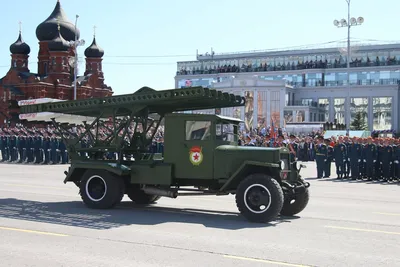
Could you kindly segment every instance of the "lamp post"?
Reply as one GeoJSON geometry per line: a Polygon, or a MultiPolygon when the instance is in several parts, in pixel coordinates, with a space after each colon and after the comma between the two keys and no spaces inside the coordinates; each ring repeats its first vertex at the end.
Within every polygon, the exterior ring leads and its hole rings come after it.
{"type": "Polygon", "coordinates": [[[347,29],[347,87],[348,85],[347,96],[345,112],[347,109],[348,115],[349,116],[345,116],[345,122],[347,129],[348,130],[350,126],[350,119],[351,115],[350,108],[350,88],[351,90],[350,83],[350,61],[351,57],[350,38],[350,31],[351,27],[360,25],[364,22],[364,18],[362,17],[358,17],[357,19],[353,17],[350,17],[350,8],[351,0],[344,0],[347,2],[348,6],[348,13],[347,20],[343,18],[340,21],[336,20],[333,22],[336,27],[341,28],[346,27],[347,29]]]}
{"type": "Polygon", "coordinates": [[[74,48],[74,51],[75,55],[73,60],[74,64],[74,100],[78,99],[77,98],[77,82],[76,84],[77,76],[78,60],[78,56],[77,47],[85,45],[85,40],[81,39],[82,40],[78,40],[77,34],[77,24],[79,16],[80,15],[76,15],[75,28],[75,41],[71,41],[70,40],[69,45],[74,48]]]}

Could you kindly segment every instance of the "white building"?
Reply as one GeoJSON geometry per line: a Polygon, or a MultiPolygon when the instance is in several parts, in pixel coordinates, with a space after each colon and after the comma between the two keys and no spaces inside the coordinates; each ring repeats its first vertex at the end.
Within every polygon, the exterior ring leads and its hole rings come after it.
{"type": "Polygon", "coordinates": [[[350,78],[350,85],[347,81],[346,55],[340,52],[339,48],[329,48],[285,51],[232,53],[205,55],[198,55],[195,61],[177,62],[178,69],[174,84],[178,88],[189,86],[203,86],[243,95],[248,98],[248,103],[245,108],[238,109],[223,110],[221,114],[238,116],[246,122],[246,127],[269,126],[272,118],[276,126],[284,127],[285,122],[335,122],[345,124],[345,116],[350,116],[350,121],[354,120],[355,115],[359,112],[364,116],[368,124],[368,130],[399,130],[399,111],[398,106],[399,100],[400,62],[400,44],[358,46],[357,51],[352,51],[350,78]],[[346,109],[346,101],[350,101],[350,109],[346,109]]]}

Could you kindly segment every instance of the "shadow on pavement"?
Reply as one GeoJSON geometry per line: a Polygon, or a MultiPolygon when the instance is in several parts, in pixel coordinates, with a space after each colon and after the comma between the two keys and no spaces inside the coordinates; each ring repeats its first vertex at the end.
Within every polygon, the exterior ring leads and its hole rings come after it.
{"type": "Polygon", "coordinates": [[[123,202],[118,206],[113,209],[107,210],[95,210],[87,208],[82,202],[75,201],[69,202],[54,202],[48,203],[44,202],[28,201],[8,198],[10,199],[0,199],[0,217],[5,218],[31,221],[69,226],[101,230],[114,228],[131,225],[155,225],[170,222],[201,224],[206,227],[233,230],[248,228],[258,228],[274,226],[278,224],[288,222],[299,217],[295,216],[291,217],[281,217],[272,223],[264,224],[251,223],[237,213],[226,212],[222,211],[213,211],[194,209],[188,209],[172,208],[152,206],[137,206],[132,202],[123,202]]]}

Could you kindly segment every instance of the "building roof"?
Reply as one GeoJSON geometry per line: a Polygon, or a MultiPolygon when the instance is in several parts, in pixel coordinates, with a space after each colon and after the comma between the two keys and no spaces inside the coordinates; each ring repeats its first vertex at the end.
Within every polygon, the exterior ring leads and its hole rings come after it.
{"type": "Polygon", "coordinates": [[[27,55],[29,54],[31,50],[29,45],[25,43],[22,37],[21,31],[20,30],[18,38],[14,43],[10,45],[10,52],[13,54],[18,54],[27,55]]]}
{"type": "Polygon", "coordinates": [[[58,25],[57,34],[48,44],[48,47],[50,51],[68,51],[70,47],[68,43],[63,37],[61,34],[61,25],[58,25]]]}
{"type": "MultiPolygon", "coordinates": [[[[227,60],[245,58],[270,57],[298,56],[307,56],[321,54],[339,54],[341,50],[337,47],[331,47],[327,48],[288,49],[257,50],[253,51],[232,52],[226,53],[201,54],[197,55],[197,60],[187,61],[178,61],[178,63],[185,63],[202,61],[215,60],[227,60]]],[[[386,51],[400,50],[400,43],[393,43],[391,44],[367,44],[357,45],[357,52],[359,53],[377,51],[386,51]]]]}
{"type": "Polygon", "coordinates": [[[70,41],[75,40],[75,35],[78,40],[80,36],[79,28],[75,30],[75,26],[68,18],[65,12],[61,6],[60,0],[57,0],[56,6],[53,11],[47,19],[37,26],[36,31],[36,35],[39,41],[50,41],[57,37],[58,33],[57,26],[58,28],[57,22],[59,22],[61,27],[61,34],[65,40],[70,41]]]}
{"type": "Polygon", "coordinates": [[[87,58],[99,58],[103,57],[104,53],[104,50],[98,45],[96,41],[96,37],[94,36],[92,44],[88,47],[86,49],[84,53],[87,58]]]}

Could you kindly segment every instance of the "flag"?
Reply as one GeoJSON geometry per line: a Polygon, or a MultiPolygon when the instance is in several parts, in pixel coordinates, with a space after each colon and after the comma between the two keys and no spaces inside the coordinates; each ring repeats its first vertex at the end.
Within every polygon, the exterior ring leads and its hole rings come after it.
{"type": "Polygon", "coordinates": [[[270,136],[271,138],[276,139],[275,125],[274,120],[271,114],[271,125],[270,136]]]}

